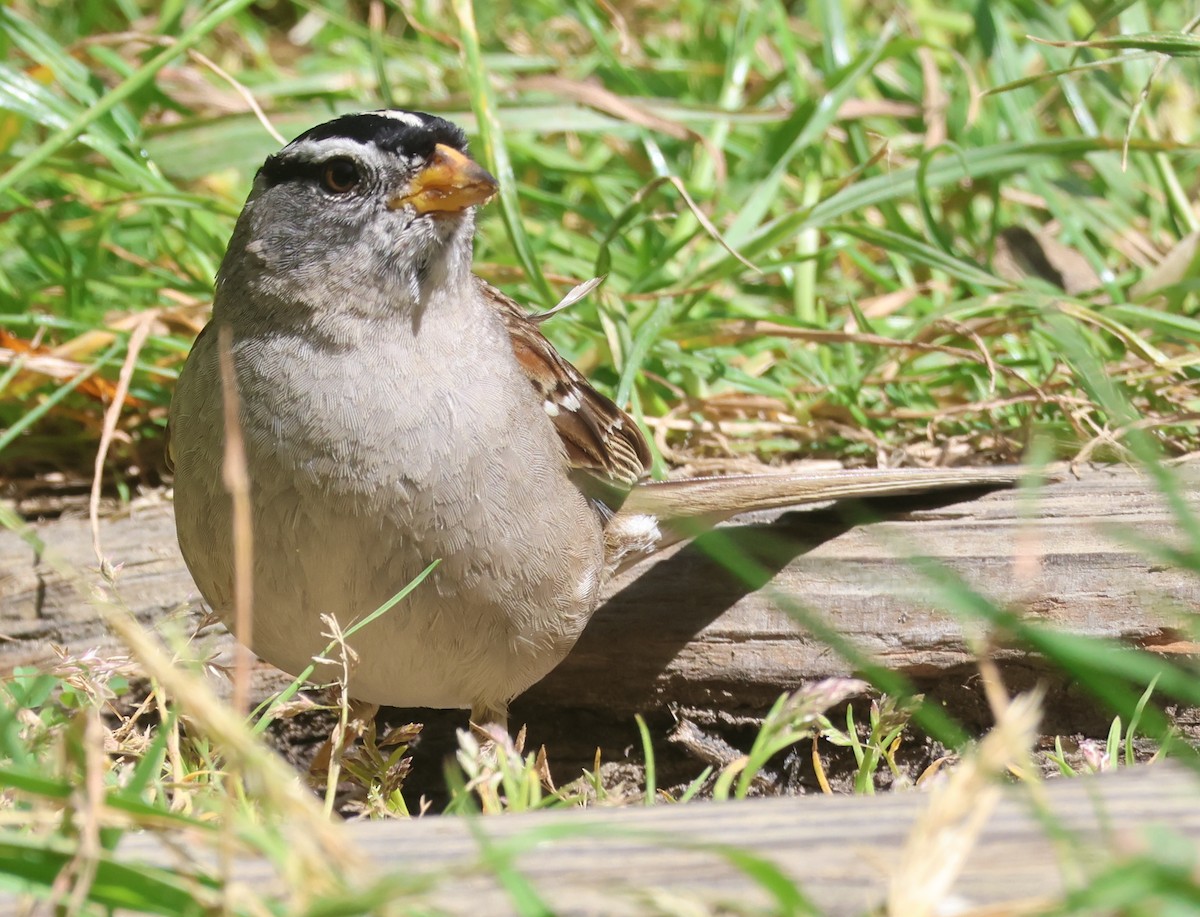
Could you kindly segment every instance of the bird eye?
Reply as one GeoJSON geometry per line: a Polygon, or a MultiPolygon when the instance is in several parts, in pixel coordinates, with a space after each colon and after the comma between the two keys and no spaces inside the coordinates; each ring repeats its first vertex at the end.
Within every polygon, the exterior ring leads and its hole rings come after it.
{"type": "Polygon", "coordinates": [[[322,174],[322,182],[325,188],[331,192],[338,194],[343,194],[353,189],[358,183],[360,178],[358,168],[352,160],[345,158],[336,158],[325,163],[322,174]]]}

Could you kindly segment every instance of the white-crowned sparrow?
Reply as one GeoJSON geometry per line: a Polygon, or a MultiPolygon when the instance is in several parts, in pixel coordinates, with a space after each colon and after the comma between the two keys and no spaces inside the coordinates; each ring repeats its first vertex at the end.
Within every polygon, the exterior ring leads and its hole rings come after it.
{"type": "Polygon", "coordinates": [[[407,599],[357,635],[349,691],[361,701],[391,705],[471,708],[476,723],[504,722],[508,702],[551,670],[569,651],[596,608],[605,582],[618,569],[695,530],[679,520],[713,522],[741,511],[837,498],[1012,481],[1012,469],[759,475],[661,483],[642,482],[650,454],[637,424],[558,355],[522,308],[471,273],[474,210],[496,192],[496,180],[467,156],[464,132],[444,119],[418,112],[382,111],[345,116],[313,128],[267,159],[255,180],[218,274],[212,322],[195,344],[179,380],[170,415],[177,529],[183,555],[205,600],[227,617],[234,597],[230,499],[222,483],[223,403],[215,326],[228,325],[249,477],[254,539],[253,650],[286,672],[299,673],[326,644],[320,614],[333,614],[343,626],[386,602],[434,559],[441,564],[407,599]]]}

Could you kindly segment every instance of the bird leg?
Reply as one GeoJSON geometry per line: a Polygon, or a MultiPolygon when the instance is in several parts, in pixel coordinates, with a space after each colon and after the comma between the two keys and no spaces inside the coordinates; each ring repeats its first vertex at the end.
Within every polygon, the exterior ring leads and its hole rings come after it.
{"type": "Polygon", "coordinates": [[[324,777],[328,775],[335,751],[340,755],[356,740],[362,735],[379,710],[379,705],[350,699],[346,727],[339,739],[335,742],[336,732],[323,743],[309,767],[309,776],[314,777],[324,777]]]}
{"type": "Polygon", "coordinates": [[[470,726],[473,734],[482,741],[489,742],[494,742],[502,736],[508,738],[508,704],[504,702],[477,702],[472,706],[470,716],[470,726]]]}

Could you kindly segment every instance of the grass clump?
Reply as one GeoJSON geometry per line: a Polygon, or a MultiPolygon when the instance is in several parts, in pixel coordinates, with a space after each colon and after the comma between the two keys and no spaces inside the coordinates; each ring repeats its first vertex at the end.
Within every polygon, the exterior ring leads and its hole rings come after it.
{"type": "MultiPolygon", "coordinates": [[[[1121,454],[1124,431],[1091,396],[1052,319],[1064,316],[1170,454],[1195,452],[1196,299],[1187,279],[1195,163],[1181,145],[1194,103],[1185,4],[1132,4],[1109,17],[1072,4],[1035,13],[1007,5],[926,10],[821,2],[802,20],[776,1],[738,10],[687,3],[671,11],[642,7],[623,12],[547,1],[470,14],[467,4],[389,12],[365,24],[349,10],[282,4],[269,17],[243,3],[180,4],[162,12],[126,6],[56,18],[35,2],[11,4],[0,23],[6,58],[0,130],[3,265],[0,304],[9,349],[34,348],[6,385],[5,421],[14,424],[93,364],[98,382],[112,377],[132,314],[157,309],[123,424],[130,440],[113,471],[156,477],[162,418],[174,375],[209,302],[213,274],[253,168],[279,143],[247,109],[250,96],[284,137],[336,112],[389,104],[431,109],[461,122],[478,138],[477,152],[505,178],[503,202],[482,215],[478,269],[536,307],[548,307],[575,281],[606,274],[602,292],[547,326],[558,345],[604,387],[639,408],[665,460],[834,456],[850,461],[930,462],[1019,456],[1036,428],[1050,433],[1060,456],[1121,454]]],[[[53,444],[60,466],[82,456],[104,392],[81,391],[4,443],[7,466],[45,468],[53,444]]]]}

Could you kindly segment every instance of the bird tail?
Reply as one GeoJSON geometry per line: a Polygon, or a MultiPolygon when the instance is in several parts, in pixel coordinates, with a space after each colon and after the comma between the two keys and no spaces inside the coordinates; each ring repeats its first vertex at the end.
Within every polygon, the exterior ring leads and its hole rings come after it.
{"type": "Polygon", "coordinates": [[[715,524],[742,513],[853,498],[861,499],[919,494],[945,490],[1012,486],[1032,471],[1025,466],[994,466],[990,467],[943,468],[866,469],[825,472],[799,471],[709,477],[642,483],[632,488],[619,511],[605,528],[610,560],[616,571],[715,524]]]}
{"type": "Polygon", "coordinates": [[[684,518],[717,514],[727,517],[746,512],[816,503],[848,498],[868,498],[922,493],[959,488],[1012,486],[1031,471],[1023,466],[996,466],[992,467],[876,469],[846,470],[827,472],[800,471],[707,477],[642,483],[631,490],[619,513],[648,514],[664,518],[684,518]]]}

